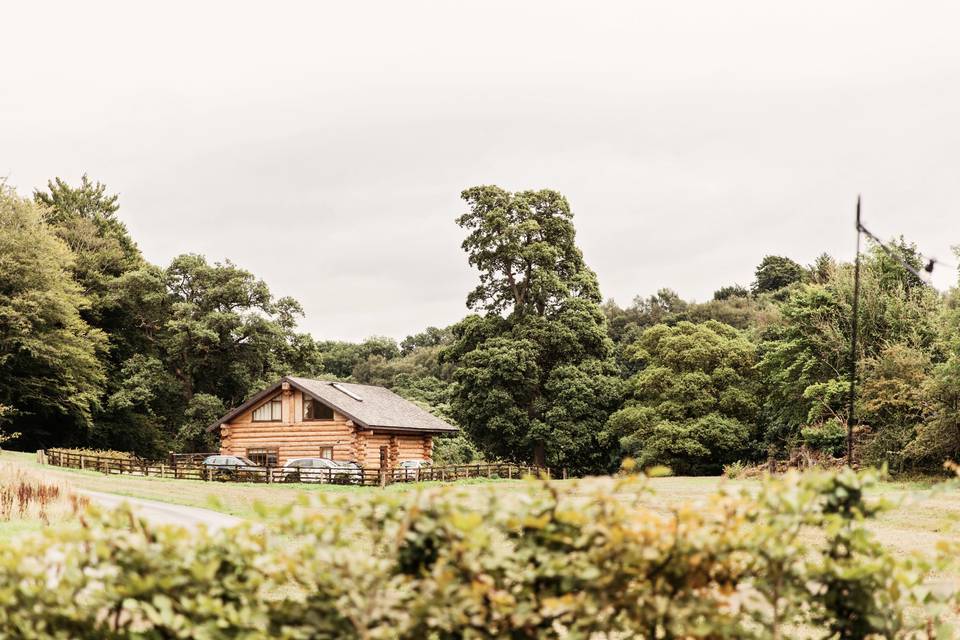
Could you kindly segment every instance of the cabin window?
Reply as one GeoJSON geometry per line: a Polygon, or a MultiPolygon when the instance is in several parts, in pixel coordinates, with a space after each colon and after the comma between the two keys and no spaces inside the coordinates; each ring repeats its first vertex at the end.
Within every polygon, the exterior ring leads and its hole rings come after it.
{"type": "Polygon", "coordinates": [[[319,454],[321,458],[332,459],[333,457],[333,447],[328,446],[326,447],[320,447],[320,454],[319,454]]]}
{"type": "Polygon", "coordinates": [[[278,448],[259,448],[257,449],[247,449],[247,458],[248,458],[257,465],[269,467],[274,467],[278,465],[278,448]]]}
{"type": "Polygon", "coordinates": [[[255,422],[278,421],[282,421],[282,403],[281,398],[277,396],[254,411],[251,419],[255,422]]]}
{"type": "Polygon", "coordinates": [[[333,420],[334,416],[332,408],[320,402],[313,398],[308,397],[304,394],[304,411],[303,416],[304,420],[333,420]]]}

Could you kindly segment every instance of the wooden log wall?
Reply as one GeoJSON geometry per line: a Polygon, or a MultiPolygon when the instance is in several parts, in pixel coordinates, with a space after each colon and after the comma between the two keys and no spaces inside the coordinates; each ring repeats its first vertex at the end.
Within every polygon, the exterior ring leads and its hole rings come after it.
{"type": "Polygon", "coordinates": [[[333,420],[304,421],[302,417],[302,394],[298,391],[285,390],[280,393],[284,396],[282,421],[276,422],[252,422],[252,411],[245,412],[230,422],[221,426],[221,454],[246,456],[249,449],[278,448],[279,466],[291,458],[304,457],[318,457],[322,447],[332,447],[334,460],[349,461],[355,459],[353,423],[344,415],[335,411],[333,420]]]}
{"type": "MultiPolygon", "coordinates": [[[[389,433],[358,428],[348,417],[335,411],[333,420],[303,421],[303,399],[300,390],[284,389],[278,393],[283,400],[282,420],[277,422],[252,422],[253,410],[245,412],[221,427],[221,454],[247,456],[250,449],[276,448],[278,452],[278,466],[290,459],[300,457],[318,457],[323,447],[333,447],[333,459],[340,461],[354,461],[364,467],[380,468],[380,446],[388,447],[388,466],[393,469],[402,460],[430,460],[432,452],[432,436],[428,434],[389,433]]],[[[269,402],[274,398],[267,398],[264,403],[269,402]]]]}

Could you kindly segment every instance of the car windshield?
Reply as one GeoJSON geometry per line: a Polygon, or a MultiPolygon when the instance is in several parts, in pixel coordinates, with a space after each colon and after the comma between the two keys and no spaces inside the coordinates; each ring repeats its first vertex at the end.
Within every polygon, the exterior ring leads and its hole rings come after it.
{"type": "Polygon", "coordinates": [[[284,467],[296,467],[294,468],[308,467],[312,466],[310,459],[291,459],[284,464],[284,467]]]}
{"type": "Polygon", "coordinates": [[[230,461],[241,464],[252,466],[256,466],[256,464],[247,458],[238,456],[230,461]]]}
{"type": "Polygon", "coordinates": [[[352,462],[336,462],[333,464],[335,464],[341,467],[351,468],[355,468],[356,464],[352,462]]]}

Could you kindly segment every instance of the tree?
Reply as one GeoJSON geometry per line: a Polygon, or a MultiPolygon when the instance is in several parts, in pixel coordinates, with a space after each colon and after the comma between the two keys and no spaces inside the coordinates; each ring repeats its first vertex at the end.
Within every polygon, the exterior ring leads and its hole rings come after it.
{"type": "Polygon", "coordinates": [[[604,437],[618,443],[624,455],[632,456],[643,466],[665,464],[682,473],[716,472],[725,464],[752,453],[749,449],[756,427],[759,405],[757,382],[755,378],[756,347],[742,332],[714,320],[699,324],[683,321],[674,326],[658,325],[646,330],[630,348],[631,358],[643,368],[627,382],[627,401],[624,407],[611,416],[604,430],[604,437]]]}
{"type": "Polygon", "coordinates": [[[749,290],[738,284],[721,287],[713,295],[713,301],[721,301],[728,300],[732,298],[747,298],[750,294],[749,290]]]}
{"type": "MultiPolygon", "coordinates": [[[[793,445],[803,428],[839,419],[846,427],[846,406],[849,389],[849,356],[853,291],[853,265],[843,264],[830,269],[828,280],[822,284],[804,283],[791,290],[780,307],[780,319],[764,331],[759,367],[766,386],[765,412],[768,442],[782,451],[793,445]]],[[[928,288],[914,286],[908,271],[888,260],[880,248],[875,248],[861,258],[860,312],[857,362],[867,363],[880,356],[882,351],[896,344],[929,353],[937,338],[935,318],[941,302],[937,294],[928,288]]],[[[882,424],[873,424],[872,428],[882,428],[882,424]]]]}
{"type": "Polygon", "coordinates": [[[43,207],[17,196],[11,188],[0,182],[0,403],[10,408],[4,420],[9,420],[15,430],[23,433],[20,443],[25,447],[41,447],[56,443],[81,441],[91,424],[105,380],[104,370],[99,358],[106,346],[105,335],[82,320],[81,312],[89,303],[70,276],[73,257],[69,249],[42,220],[43,207]]]}
{"type": "Polygon", "coordinates": [[[548,190],[511,193],[492,185],[464,190],[462,196],[470,208],[457,222],[469,232],[463,244],[470,263],[480,271],[480,283],[467,297],[468,306],[484,314],[470,316],[453,328],[454,341],[443,351],[442,360],[456,364],[451,413],[488,456],[509,458],[532,457],[534,462],[594,471],[611,463],[597,439],[599,428],[618,399],[618,381],[596,279],[577,247],[569,204],[561,194],[548,190]]]}
{"type": "Polygon", "coordinates": [[[931,365],[930,354],[920,349],[903,344],[890,344],[864,363],[863,381],[859,390],[858,414],[868,430],[862,450],[862,459],[868,464],[879,466],[884,462],[894,463],[899,469],[904,461],[905,448],[915,439],[918,427],[923,424],[933,411],[929,395],[931,387],[931,365]]]}
{"type": "Polygon", "coordinates": [[[806,273],[803,267],[789,258],[779,256],[767,255],[761,262],[755,270],[755,280],[752,286],[752,292],[756,295],[764,293],[775,293],[792,284],[803,280],[806,273]]]}

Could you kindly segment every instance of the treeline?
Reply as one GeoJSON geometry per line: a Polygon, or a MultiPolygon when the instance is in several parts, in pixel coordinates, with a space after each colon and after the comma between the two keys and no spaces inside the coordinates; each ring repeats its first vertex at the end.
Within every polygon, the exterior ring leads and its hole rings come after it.
{"type": "MultiPolygon", "coordinates": [[[[566,198],[550,190],[511,193],[490,185],[464,190],[467,212],[456,220],[465,230],[464,251],[480,276],[466,303],[475,312],[449,328],[431,327],[401,341],[377,336],[358,343],[319,340],[295,329],[302,307],[292,298],[275,298],[264,282],[230,262],[211,264],[200,255],[180,255],[164,268],[146,262],[119,218],[117,197],[85,177],[77,187],[56,179],[27,199],[5,185],[0,191],[0,412],[3,430],[20,432],[18,447],[79,445],[128,450],[147,456],[213,447],[204,428],[227,409],[285,373],[384,385],[463,427],[463,435],[440,442],[435,453],[440,462],[467,462],[483,457],[533,461],[584,473],[614,470],[627,455],[645,465],[666,464],[683,473],[714,473],[730,462],[840,454],[844,448],[853,266],[824,255],[807,267],[779,255],[763,259],[750,286],[724,285],[709,302],[694,303],[665,288],[624,308],[601,298],[599,283],[576,246],[572,212],[566,198]]],[[[870,249],[861,264],[857,458],[866,463],[890,462],[893,468],[936,468],[960,450],[960,348],[956,291],[941,296],[879,249],[870,249]]],[[[904,259],[920,267],[917,248],[901,240],[892,244],[904,259]]]]}

